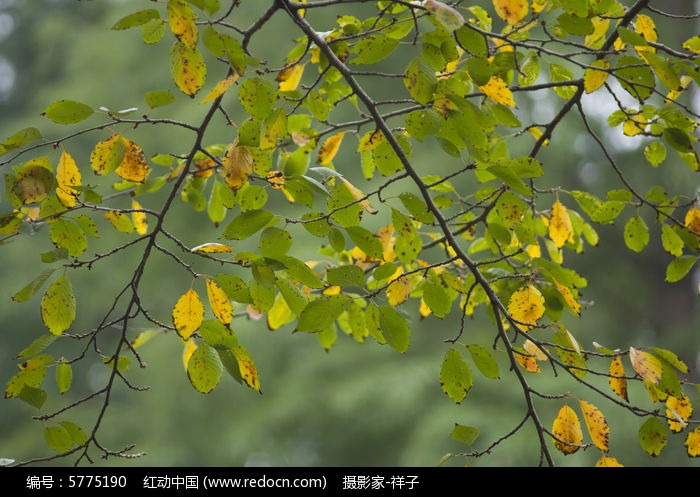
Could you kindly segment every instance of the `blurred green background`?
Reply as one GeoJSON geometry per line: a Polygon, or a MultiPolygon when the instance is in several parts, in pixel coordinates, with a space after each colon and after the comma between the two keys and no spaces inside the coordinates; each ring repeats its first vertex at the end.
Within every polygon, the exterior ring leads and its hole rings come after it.
{"type": "MultiPolygon", "coordinates": [[[[477,382],[463,405],[456,405],[441,391],[438,377],[447,339],[455,336],[460,324],[453,319],[420,318],[414,311],[411,347],[404,356],[370,341],[360,344],[342,334],[329,353],[309,334],[291,334],[289,326],[270,332],[264,321],[239,320],[236,331],[261,372],[262,396],[225,376],[213,393],[204,396],[191,388],[182,365],[182,344],[172,336],[160,336],[140,349],[147,369],[132,363],[129,376],[134,384],[151,387],[141,394],[118,386],[103,425],[102,442],[114,450],[131,443],[147,454],[136,460],[96,460],[99,465],[215,466],[433,466],[446,454],[470,450],[449,437],[455,422],[482,430],[475,449],[508,433],[526,413],[521,391],[514,382],[487,380],[475,372],[477,382]]],[[[121,16],[149,6],[144,1],[0,0],[0,137],[4,139],[24,126],[38,126],[45,137],[63,137],[67,128],[54,127],[40,115],[50,102],[67,97],[96,107],[148,109],[142,97],[146,91],[175,89],[168,75],[168,43],[145,47],[137,32],[119,32],[108,29],[121,16]]],[[[651,245],[640,255],[625,249],[620,226],[598,228],[602,243],[579,256],[569,255],[566,262],[590,281],[583,297],[595,303],[580,319],[571,319],[565,324],[586,348],[594,341],[609,347],[656,345],[676,351],[694,372],[700,348],[697,274],[671,286],[663,283],[668,257],[660,246],[658,231],[654,226],[651,245]]],[[[0,381],[4,384],[17,370],[15,355],[45,331],[39,313],[39,297],[20,305],[10,297],[42,271],[39,254],[52,248],[45,230],[23,237],[0,247],[0,381]]],[[[541,157],[552,186],[603,192],[619,185],[575,115],[569,116],[541,157]]],[[[137,252],[126,253],[71,276],[78,298],[79,315],[74,328],[88,328],[102,317],[114,292],[128,281],[137,252]]],[[[685,455],[682,436],[674,436],[660,457],[650,459],[637,444],[637,431],[642,421],[597,398],[585,397],[605,412],[611,427],[611,455],[627,466],[675,466],[698,465],[685,455]]],[[[20,460],[50,454],[41,436],[40,422],[30,420],[37,410],[17,400],[0,402],[0,457],[20,460]]],[[[682,165],[652,172],[637,149],[614,145],[618,160],[641,191],[660,183],[671,192],[692,192],[699,180],[682,165]]],[[[184,271],[171,271],[168,259],[159,256],[148,269],[149,305],[158,318],[166,321],[175,300],[192,279],[184,271]]],[[[532,429],[526,429],[483,458],[467,460],[474,466],[537,465],[540,453],[532,429]]],[[[43,411],[49,412],[99,387],[108,371],[97,359],[76,367],[74,387],[60,399],[54,391],[43,411]]],[[[184,204],[169,217],[179,219],[183,241],[192,245],[214,240],[218,233],[184,204]]],[[[278,15],[264,38],[254,39],[252,50],[271,57],[286,53],[294,35],[278,15]]],[[[138,134],[146,155],[178,149],[183,136],[173,128],[151,128],[138,134]]],[[[176,104],[152,115],[198,122],[205,108],[181,96],[176,104]]],[[[490,345],[494,328],[482,312],[467,324],[464,340],[490,345]]],[[[575,392],[577,386],[545,375],[530,375],[533,387],[544,393],[575,392]]],[[[85,172],[95,135],[65,143],[85,172]]],[[[601,455],[594,449],[566,457],[554,451],[560,465],[591,466],[601,455]]],[[[689,21],[687,32],[659,23],[660,39],[674,46],[692,34],[695,24],[689,21]]],[[[245,27],[269,2],[244,1],[235,23],[245,27]]],[[[64,417],[85,427],[95,420],[97,403],[64,417]]],[[[523,106],[519,111],[546,114],[559,103],[540,100],[523,106]]],[[[549,427],[562,401],[541,402],[541,417],[549,427]]],[[[698,11],[694,2],[664,2],[664,8],[677,13],[698,11]]],[[[414,159],[427,170],[432,163],[431,148],[415,149],[414,159]]],[[[223,127],[207,138],[229,142],[234,135],[232,129],[223,127]]],[[[646,392],[633,385],[630,400],[645,403],[646,392]]],[[[95,247],[108,247],[114,239],[105,233],[95,247]]],[[[349,156],[335,161],[356,164],[359,159],[349,156]]],[[[455,457],[445,465],[461,465],[466,461],[455,457]]],[[[369,6],[352,6],[352,12],[368,11],[369,6]]],[[[11,209],[4,201],[1,212],[11,209]]],[[[327,26],[334,22],[329,12],[327,26]]]]}

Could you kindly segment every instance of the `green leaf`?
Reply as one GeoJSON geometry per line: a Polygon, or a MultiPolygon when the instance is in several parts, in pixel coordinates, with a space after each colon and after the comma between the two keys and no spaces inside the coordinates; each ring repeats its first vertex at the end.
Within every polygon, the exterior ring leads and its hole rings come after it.
{"type": "Polygon", "coordinates": [[[404,317],[392,307],[388,306],[379,306],[379,325],[382,334],[388,344],[395,350],[400,353],[405,353],[410,344],[410,329],[404,317]]]}
{"type": "Polygon", "coordinates": [[[336,295],[324,296],[310,302],[303,310],[300,315],[295,330],[296,331],[315,333],[321,332],[332,325],[335,321],[347,308],[351,301],[347,296],[340,294],[336,295]]]}
{"type": "Polygon", "coordinates": [[[283,298],[289,308],[294,315],[299,316],[305,307],[308,305],[309,301],[308,297],[292,282],[287,278],[280,275],[276,279],[275,283],[283,298]]]}
{"type": "Polygon", "coordinates": [[[187,375],[191,383],[196,390],[202,393],[209,393],[215,388],[219,381],[223,372],[223,366],[220,358],[215,349],[205,343],[201,343],[192,354],[187,364],[187,375]]]}
{"type": "Polygon", "coordinates": [[[686,255],[678,257],[669,263],[666,269],[666,282],[676,282],[681,280],[693,267],[697,260],[696,256],[686,255]]]}
{"type": "Polygon", "coordinates": [[[646,145],[644,149],[644,153],[645,157],[650,164],[654,167],[658,166],[665,160],[667,152],[665,146],[662,142],[658,141],[654,141],[646,145]]]}
{"type": "Polygon", "coordinates": [[[642,449],[650,455],[655,457],[659,455],[668,442],[668,432],[665,426],[655,417],[651,417],[639,428],[638,437],[642,449]]]}
{"type": "Polygon", "coordinates": [[[215,348],[230,348],[238,345],[238,340],[235,334],[224,324],[218,319],[209,319],[203,321],[199,327],[198,332],[206,344],[215,348]]]}
{"type": "Polygon", "coordinates": [[[474,343],[466,346],[470,353],[473,361],[479,371],[487,378],[492,379],[496,379],[500,378],[500,373],[498,364],[489,350],[478,344],[474,343]]]}
{"type": "Polygon", "coordinates": [[[410,112],[406,117],[405,122],[406,131],[412,136],[421,141],[436,134],[440,128],[442,123],[442,119],[438,113],[432,109],[421,109],[410,112]]]}
{"type": "Polygon", "coordinates": [[[291,247],[293,242],[291,234],[287,231],[276,227],[269,227],[264,228],[260,236],[259,243],[260,253],[266,257],[277,257],[285,255],[291,247]]]}
{"type": "Polygon", "coordinates": [[[57,425],[53,426],[46,426],[44,429],[44,439],[49,447],[59,453],[64,453],[68,451],[72,448],[74,442],[68,430],[63,425],[57,425]]]}
{"type": "Polygon", "coordinates": [[[296,258],[289,256],[284,256],[276,259],[285,266],[285,270],[287,274],[301,283],[312,288],[323,288],[325,285],[307,264],[296,258]]]}
{"type": "Polygon", "coordinates": [[[143,25],[144,24],[153,19],[160,19],[160,15],[158,11],[154,9],[144,9],[125,16],[118,20],[111,28],[114,30],[121,30],[143,25]]]}
{"type": "Polygon", "coordinates": [[[40,410],[44,405],[48,397],[47,392],[42,389],[30,386],[25,384],[17,397],[21,400],[34,407],[40,410]]]}
{"type": "Polygon", "coordinates": [[[43,115],[52,121],[58,124],[73,124],[84,120],[91,116],[95,111],[89,106],[78,101],[64,99],[64,100],[55,101],[46,108],[42,115],[43,115]]]}
{"type": "Polygon", "coordinates": [[[147,104],[152,108],[164,106],[173,103],[176,99],[175,95],[169,91],[150,91],[145,94],[144,99],[147,104]]]}
{"type": "Polygon", "coordinates": [[[72,383],[73,375],[72,368],[70,364],[66,362],[59,362],[56,367],[56,382],[61,395],[69,390],[72,383]]]}
{"type": "Polygon", "coordinates": [[[423,288],[423,299],[425,303],[436,317],[443,318],[451,311],[452,301],[444,287],[437,281],[427,280],[423,288]]]}
{"type": "Polygon", "coordinates": [[[375,33],[360,39],[354,46],[350,52],[357,55],[348,61],[352,64],[374,64],[388,57],[397,47],[400,42],[396,39],[392,38],[380,33],[375,33]]]}
{"type": "Polygon", "coordinates": [[[372,233],[368,230],[360,226],[350,226],[345,229],[352,241],[366,254],[370,257],[380,259],[383,257],[383,247],[380,240],[372,233]]]}
{"type": "Polygon", "coordinates": [[[458,41],[462,48],[476,57],[488,57],[488,49],[485,37],[469,24],[466,24],[458,29],[455,34],[458,41]]]}
{"type": "Polygon", "coordinates": [[[214,278],[217,283],[232,300],[242,303],[251,303],[251,297],[249,289],[246,283],[238,276],[230,274],[221,274],[214,277],[214,278]]]}
{"type": "Polygon", "coordinates": [[[277,91],[271,82],[261,78],[252,78],[244,81],[241,85],[239,92],[239,100],[247,113],[254,117],[263,119],[270,115],[274,109],[277,97],[277,91]]]}
{"type": "Polygon", "coordinates": [[[352,226],[356,226],[360,223],[364,209],[356,200],[348,188],[343,182],[337,181],[330,191],[330,194],[327,200],[327,207],[329,212],[332,212],[331,218],[341,226],[346,228],[352,226]]]}
{"type": "Polygon", "coordinates": [[[643,61],[636,57],[628,55],[624,55],[619,58],[617,63],[617,67],[614,73],[620,84],[631,96],[641,101],[646,100],[651,94],[654,88],[655,78],[651,69],[643,61]]]}
{"type": "Polygon", "coordinates": [[[411,215],[412,216],[419,221],[425,224],[431,224],[435,221],[433,213],[429,210],[425,201],[416,195],[410,192],[405,192],[398,195],[403,204],[411,215]]]}
{"type": "Polygon", "coordinates": [[[440,383],[443,391],[454,401],[459,404],[465,399],[469,391],[473,385],[473,378],[471,370],[469,366],[462,358],[458,351],[454,348],[450,348],[445,355],[441,366],[440,377],[440,383]]]}
{"type": "Polygon", "coordinates": [[[88,244],[86,236],[84,232],[81,228],[71,221],[66,219],[60,218],[50,223],[50,236],[52,241],[57,247],[67,249],[69,255],[73,257],[77,257],[83,253],[87,248],[88,244]]]}
{"type": "Polygon", "coordinates": [[[141,32],[144,43],[149,44],[154,44],[161,40],[165,34],[165,30],[166,22],[159,18],[157,19],[152,19],[147,22],[141,26],[141,32]]]}
{"type": "Polygon", "coordinates": [[[424,105],[431,101],[437,84],[437,79],[434,71],[430,65],[421,58],[416,57],[408,65],[404,73],[404,84],[412,98],[417,102],[424,105]]]}
{"type": "Polygon", "coordinates": [[[72,422],[68,421],[61,421],[59,424],[67,430],[70,435],[72,439],[78,446],[84,446],[87,442],[87,437],[83,431],[79,426],[72,422]]]}
{"type": "Polygon", "coordinates": [[[36,339],[27,347],[20,352],[17,356],[18,359],[26,359],[36,355],[42,352],[56,340],[57,336],[50,333],[47,333],[42,335],[36,339]]]}
{"type": "Polygon", "coordinates": [[[692,152],[693,150],[693,146],[689,135],[681,129],[673,127],[663,129],[663,137],[669,145],[681,153],[692,152]]]}
{"type": "Polygon", "coordinates": [[[44,323],[52,334],[59,335],[69,328],[76,316],[76,301],[70,281],[65,274],[54,281],[43,296],[41,302],[41,312],[44,323]]]}
{"type": "Polygon", "coordinates": [[[478,437],[480,433],[478,429],[474,427],[472,427],[456,424],[451,434],[451,438],[458,441],[462,442],[471,447],[478,437]]]}
{"type": "Polygon", "coordinates": [[[641,252],[647,245],[650,239],[649,230],[644,220],[639,216],[634,216],[627,221],[624,228],[624,237],[627,247],[636,252],[641,252]]]}
{"type": "Polygon", "coordinates": [[[23,147],[34,141],[41,139],[42,135],[38,129],[33,127],[27,127],[15,133],[3,142],[0,145],[0,156],[12,150],[23,147]]]}
{"type": "Polygon", "coordinates": [[[340,267],[329,268],[327,271],[327,280],[330,285],[339,286],[357,286],[362,287],[364,284],[364,271],[359,266],[353,265],[338,266],[340,267]]]}
{"type": "Polygon", "coordinates": [[[650,347],[650,350],[658,357],[662,359],[669,364],[680,371],[685,374],[689,374],[689,369],[687,365],[673,352],[669,350],[656,347],[650,347]]]}
{"type": "Polygon", "coordinates": [[[553,341],[557,346],[555,350],[563,363],[571,367],[571,371],[580,378],[586,375],[588,369],[585,361],[578,344],[568,330],[561,326],[560,329],[554,334],[553,341]]]}
{"type": "Polygon", "coordinates": [[[25,302],[33,297],[43,286],[50,276],[54,273],[55,269],[50,269],[44,271],[38,276],[14,295],[13,294],[12,300],[19,302],[25,302]]]}
{"type": "Polygon", "coordinates": [[[274,216],[270,211],[258,209],[244,212],[232,220],[226,227],[222,235],[223,238],[241,240],[249,237],[261,230],[273,220],[274,216]]]}

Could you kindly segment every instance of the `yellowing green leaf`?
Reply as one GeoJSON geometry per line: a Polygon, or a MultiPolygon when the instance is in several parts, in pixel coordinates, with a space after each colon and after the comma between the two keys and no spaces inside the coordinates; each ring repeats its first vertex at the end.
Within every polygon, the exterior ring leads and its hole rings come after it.
{"type": "Polygon", "coordinates": [[[688,456],[693,457],[697,457],[700,453],[700,427],[698,427],[688,433],[684,445],[687,449],[688,456]]]}
{"type": "Polygon", "coordinates": [[[41,313],[44,323],[52,334],[56,335],[60,335],[71,326],[76,316],[76,300],[71,283],[67,276],[63,275],[54,281],[47,290],[41,300],[41,313]]]}
{"type": "Polygon", "coordinates": [[[527,0],[493,0],[494,7],[498,16],[510,25],[515,25],[527,15],[528,11],[528,4],[527,0]]]}
{"type": "Polygon", "coordinates": [[[659,455],[668,442],[668,432],[662,423],[655,417],[651,417],[643,424],[639,431],[638,436],[642,449],[650,455],[655,457],[659,455]]]}
{"type": "Polygon", "coordinates": [[[518,326],[521,330],[526,331],[536,326],[537,320],[543,316],[545,311],[544,298],[539,290],[533,284],[528,284],[515,291],[509,300],[508,311],[512,318],[518,322],[518,326]]]}
{"type": "Polygon", "coordinates": [[[141,148],[133,142],[123,137],[122,138],[124,145],[124,155],[122,160],[116,171],[119,176],[128,181],[139,183],[144,182],[149,173],[150,169],[146,158],[141,148]]]}
{"type": "Polygon", "coordinates": [[[283,108],[278,108],[265,118],[261,126],[260,145],[260,149],[265,150],[270,150],[276,148],[279,142],[288,136],[288,131],[287,127],[288,123],[286,112],[283,108]]]}
{"type": "Polygon", "coordinates": [[[612,360],[609,370],[609,384],[613,392],[617,394],[621,398],[626,401],[628,401],[627,385],[627,381],[625,377],[625,373],[624,366],[620,357],[618,356],[612,360]]]}
{"type": "Polygon", "coordinates": [[[573,232],[573,227],[567,208],[558,200],[554,202],[551,211],[551,218],[549,221],[548,230],[550,238],[555,244],[559,248],[563,247],[573,232]]]}
{"type": "Polygon", "coordinates": [[[354,199],[359,202],[359,204],[364,210],[370,214],[376,214],[377,211],[371,204],[364,193],[343,177],[340,177],[341,181],[346,187],[354,199]]]}
{"type": "Polygon", "coordinates": [[[190,47],[179,41],[173,43],[170,53],[170,69],[171,75],[178,88],[185,94],[192,97],[203,87],[206,76],[207,68],[203,57],[196,47],[190,47]]]}
{"type": "Polygon", "coordinates": [[[197,246],[191,249],[192,252],[211,253],[229,253],[233,251],[233,247],[229,245],[212,242],[208,242],[197,246]]]}
{"type": "Polygon", "coordinates": [[[27,163],[18,174],[12,187],[12,191],[23,204],[30,204],[39,202],[45,199],[48,195],[56,186],[56,179],[49,167],[45,167],[42,160],[42,164],[36,163],[27,163]]]}
{"type": "Polygon", "coordinates": [[[672,432],[680,432],[687,426],[687,422],[693,414],[693,408],[690,399],[684,394],[680,398],[670,395],[666,400],[666,414],[669,427],[672,432]]]}
{"type": "Polygon", "coordinates": [[[598,408],[592,404],[586,401],[580,400],[580,404],[584,417],[585,424],[593,442],[601,451],[606,452],[609,450],[609,426],[604,416],[598,408]]]}
{"type": "Polygon", "coordinates": [[[238,73],[234,73],[230,75],[224,79],[218,82],[212,90],[202,99],[201,103],[203,104],[212,101],[216,99],[222,95],[229,89],[232,84],[236,82],[239,77],[238,73]]]}
{"type": "Polygon", "coordinates": [[[359,141],[357,152],[361,152],[370,151],[378,147],[385,139],[384,135],[381,131],[375,130],[371,130],[363,134],[359,141]]]}
{"type": "Polygon", "coordinates": [[[230,298],[222,288],[213,280],[206,278],[206,286],[209,303],[214,314],[223,324],[230,324],[233,318],[233,307],[230,298]]]}
{"type": "Polygon", "coordinates": [[[226,150],[222,163],[222,174],[227,185],[233,190],[237,190],[243,186],[248,180],[253,171],[253,159],[249,149],[247,147],[238,145],[237,138],[226,150]]]}
{"type": "Polygon", "coordinates": [[[575,315],[581,315],[581,305],[576,299],[571,289],[563,285],[553,278],[553,281],[557,289],[562,296],[567,305],[575,315]]]}
{"type": "Polygon", "coordinates": [[[587,93],[592,93],[602,86],[606,81],[608,74],[607,70],[610,66],[608,59],[599,59],[591,63],[591,67],[587,68],[584,73],[584,88],[587,93]]]}
{"type": "Polygon", "coordinates": [[[142,206],[134,199],[132,199],[132,209],[134,210],[132,213],[132,220],[134,227],[136,231],[139,235],[145,235],[148,230],[147,214],[142,210],[142,206]]]}
{"type": "Polygon", "coordinates": [[[657,357],[652,354],[630,346],[629,352],[629,356],[634,370],[642,379],[654,385],[658,384],[661,378],[663,367],[661,362],[657,357]]]}
{"type": "Polygon", "coordinates": [[[573,409],[565,404],[560,410],[553,423],[552,432],[555,437],[554,444],[557,449],[565,455],[569,455],[574,453],[579,449],[583,439],[582,428],[578,417],[573,409]]]}
{"type": "Polygon", "coordinates": [[[238,363],[241,378],[249,387],[259,392],[260,392],[260,384],[259,375],[255,364],[252,358],[244,348],[240,346],[237,346],[230,349],[238,363]]]}
{"type": "Polygon", "coordinates": [[[223,372],[223,366],[219,356],[214,348],[205,343],[201,343],[191,354],[188,360],[186,369],[188,378],[195,389],[202,393],[208,393],[214,389],[219,381],[223,372]]]}
{"type": "Polygon", "coordinates": [[[107,211],[104,215],[107,220],[119,231],[125,233],[130,233],[134,231],[134,226],[132,221],[125,213],[118,211],[107,211]]]}
{"type": "Polygon", "coordinates": [[[191,49],[196,46],[198,37],[198,31],[195,23],[196,15],[188,3],[183,0],[168,0],[167,10],[170,29],[173,34],[182,44],[191,49]]]}
{"type": "Polygon", "coordinates": [[[398,277],[389,284],[386,290],[389,305],[394,306],[400,305],[408,299],[412,286],[412,280],[407,277],[398,277]]]}
{"type": "Polygon", "coordinates": [[[479,89],[487,96],[498,103],[512,107],[515,107],[515,102],[511,91],[503,80],[499,77],[493,74],[486,85],[479,86],[479,89]]]}
{"type": "Polygon", "coordinates": [[[328,165],[333,159],[338,151],[345,133],[341,132],[333,135],[326,139],[319,149],[317,162],[322,165],[328,165]]]}
{"type": "Polygon", "coordinates": [[[189,289],[186,293],[181,296],[174,307],[172,313],[173,321],[177,332],[184,340],[188,340],[193,333],[200,327],[204,316],[204,306],[197,293],[193,289],[189,289]]]}
{"type": "Polygon", "coordinates": [[[62,426],[59,425],[55,426],[44,426],[44,439],[46,443],[50,448],[59,453],[65,453],[69,451],[73,445],[73,441],[68,431],[62,426]]]}
{"type": "Polygon", "coordinates": [[[73,375],[71,364],[63,361],[56,365],[56,382],[61,395],[69,390],[72,383],[73,375]]]}
{"type": "Polygon", "coordinates": [[[79,195],[79,191],[72,187],[81,185],[81,174],[79,169],[73,158],[67,151],[63,150],[57,167],[56,177],[58,184],[56,191],[57,196],[63,205],[67,207],[72,207],[76,204],[76,200],[79,195]]]}

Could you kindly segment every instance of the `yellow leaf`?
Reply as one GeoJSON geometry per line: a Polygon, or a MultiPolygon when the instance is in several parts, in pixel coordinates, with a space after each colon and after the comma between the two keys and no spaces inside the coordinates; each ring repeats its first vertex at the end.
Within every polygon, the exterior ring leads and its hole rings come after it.
{"type": "Polygon", "coordinates": [[[267,173],[266,180],[270,186],[274,189],[280,190],[284,190],[284,185],[286,184],[286,180],[283,171],[274,170],[267,173]]]}
{"type": "Polygon", "coordinates": [[[390,283],[386,290],[389,306],[398,306],[407,300],[410,294],[411,288],[411,281],[408,277],[401,276],[390,283]]]}
{"type": "Polygon", "coordinates": [[[565,404],[560,410],[554,421],[552,431],[555,437],[554,442],[555,447],[565,455],[573,454],[578,450],[583,439],[582,428],[578,417],[573,409],[565,404]]]}
{"type": "Polygon", "coordinates": [[[136,231],[139,235],[145,235],[148,230],[147,214],[142,209],[141,211],[142,207],[136,199],[132,199],[132,208],[135,212],[132,212],[132,219],[134,227],[136,231]]]}
{"type": "Polygon", "coordinates": [[[193,289],[189,289],[186,293],[181,296],[174,307],[172,312],[173,320],[177,332],[183,339],[188,340],[193,333],[200,327],[203,320],[204,312],[204,306],[198,295],[193,289]]]}
{"type": "Polygon", "coordinates": [[[603,454],[596,463],[594,467],[623,467],[623,465],[618,462],[616,458],[609,457],[603,454]]]}
{"type": "Polygon", "coordinates": [[[684,221],[685,227],[691,231],[700,239],[700,210],[694,207],[687,211],[684,221]]]}
{"type": "Polygon", "coordinates": [[[74,207],[80,192],[72,187],[81,185],[81,175],[80,171],[71,155],[67,151],[63,150],[57,167],[56,177],[58,184],[56,191],[57,196],[62,204],[67,207],[74,207]]]}
{"type": "Polygon", "coordinates": [[[574,314],[580,315],[581,311],[581,306],[574,296],[571,290],[567,287],[563,285],[553,278],[552,280],[554,283],[557,289],[564,299],[566,303],[574,314]]]}
{"type": "Polygon", "coordinates": [[[204,98],[201,102],[203,104],[214,100],[225,93],[229,88],[239,77],[238,73],[234,72],[234,73],[230,75],[224,79],[218,82],[215,86],[204,98]]]}
{"type": "Polygon", "coordinates": [[[197,27],[195,23],[196,15],[190,6],[183,0],[169,0],[167,7],[170,29],[173,34],[182,43],[189,48],[193,48],[196,46],[198,35],[197,27]]]}
{"type": "Polygon", "coordinates": [[[241,377],[248,386],[259,392],[260,390],[260,383],[257,369],[253,360],[246,350],[242,346],[237,346],[231,349],[231,350],[238,363],[241,377]]]}
{"type": "Polygon", "coordinates": [[[386,262],[392,262],[396,259],[395,250],[395,245],[394,228],[392,223],[379,229],[376,234],[382,245],[383,249],[383,260],[386,262]]]}
{"type": "Polygon", "coordinates": [[[333,159],[338,151],[345,133],[341,132],[336,134],[335,134],[326,139],[320,148],[318,153],[317,162],[321,165],[328,165],[333,159]]]}
{"type": "Polygon", "coordinates": [[[515,102],[511,91],[506,84],[500,77],[493,75],[485,85],[479,87],[480,90],[487,96],[498,103],[512,107],[515,107],[515,102]]]}
{"type": "Polygon", "coordinates": [[[606,71],[610,66],[608,59],[599,59],[591,63],[591,67],[587,68],[584,73],[584,88],[587,93],[592,93],[603,85],[608,77],[608,72],[606,71]]]}
{"type": "Polygon", "coordinates": [[[687,449],[687,452],[690,457],[697,457],[700,453],[700,427],[699,427],[688,433],[684,444],[687,449]]]}
{"type": "Polygon", "coordinates": [[[693,410],[690,399],[683,393],[681,399],[670,395],[669,396],[666,401],[666,417],[674,419],[667,419],[669,429],[673,432],[681,432],[687,425],[688,419],[692,416],[693,410]]]}
{"type": "Polygon", "coordinates": [[[142,183],[148,175],[150,170],[147,160],[142,150],[138,145],[123,137],[124,146],[124,156],[122,162],[116,170],[117,174],[125,180],[138,183],[142,183]]]}
{"type": "Polygon", "coordinates": [[[219,321],[226,325],[230,324],[233,318],[233,307],[230,299],[224,290],[220,288],[218,284],[214,280],[207,278],[206,281],[206,286],[209,303],[214,314],[219,321]]]}
{"type": "Polygon", "coordinates": [[[211,242],[209,242],[197,246],[191,249],[192,252],[213,253],[229,253],[233,251],[233,247],[229,245],[211,242]]]}
{"type": "Polygon", "coordinates": [[[639,14],[636,19],[634,25],[637,32],[643,36],[646,41],[651,42],[655,42],[658,40],[658,36],[654,22],[649,16],[643,14],[639,14]]]}
{"type": "Polygon", "coordinates": [[[640,114],[635,114],[630,116],[630,118],[625,120],[623,124],[623,133],[627,136],[635,136],[645,131],[649,121],[640,114]]]}
{"type": "Polygon", "coordinates": [[[430,315],[432,311],[431,311],[430,307],[426,304],[423,298],[422,297],[420,302],[419,309],[419,313],[421,317],[426,317],[430,315]]]}
{"type": "Polygon", "coordinates": [[[663,369],[661,361],[655,356],[652,354],[630,346],[629,353],[632,366],[636,373],[644,380],[654,385],[658,384],[661,378],[663,369]]]}
{"type": "Polygon", "coordinates": [[[190,358],[197,348],[197,346],[194,339],[190,339],[185,342],[183,353],[183,365],[186,372],[187,368],[190,358]]]}
{"type": "Polygon", "coordinates": [[[548,360],[548,357],[544,351],[532,341],[528,339],[524,342],[523,347],[535,360],[541,361],[548,360]]]}
{"type": "Polygon", "coordinates": [[[357,152],[361,152],[368,151],[372,150],[376,148],[381,144],[384,139],[384,136],[382,132],[378,130],[372,130],[367,132],[361,137],[358,145],[357,152]]]}
{"type": "Polygon", "coordinates": [[[685,75],[680,76],[680,86],[677,90],[672,90],[667,94],[665,98],[664,103],[670,103],[675,101],[680,95],[690,84],[693,80],[691,76],[685,75]]]}
{"type": "Polygon", "coordinates": [[[279,82],[279,91],[282,92],[296,90],[304,73],[305,65],[296,63],[280,72],[276,80],[279,82]]]}
{"type": "Polygon", "coordinates": [[[228,147],[223,159],[222,175],[223,175],[226,183],[231,189],[236,190],[242,187],[248,180],[253,171],[253,159],[252,155],[247,147],[238,145],[237,139],[228,147]]]}
{"type": "Polygon", "coordinates": [[[328,287],[323,290],[323,295],[336,295],[340,294],[342,289],[341,287],[337,285],[333,285],[328,287]]]}
{"type": "Polygon", "coordinates": [[[585,424],[593,442],[597,448],[605,452],[609,451],[609,427],[604,416],[598,408],[592,404],[586,401],[580,400],[580,404],[584,417],[585,424]]]}
{"type": "Polygon", "coordinates": [[[624,367],[620,357],[615,357],[612,361],[609,370],[609,384],[613,392],[626,401],[628,401],[627,384],[624,367]]]}
{"type": "Polygon", "coordinates": [[[573,227],[567,208],[556,199],[551,210],[551,218],[548,227],[549,236],[555,244],[557,248],[563,247],[573,232],[573,227]]]}
{"type": "Polygon", "coordinates": [[[544,298],[539,290],[531,284],[527,284],[514,292],[509,301],[508,307],[508,311],[512,318],[519,323],[517,328],[526,331],[536,326],[537,320],[543,316],[545,311],[544,298]]]}
{"type": "Polygon", "coordinates": [[[533,373],[540,373],[541,371],[538,363],[536,359],[531,355],[523,350],[515,352],[515,358],[526,371],[533,373]]]}
{"type": "Polygon", "coordinates": [[[359,202],[359,204],[364,210],[370,214],[375,214],[378,212],[371,204],[364,193],[343,177],[340,178],[355,200],[359,202]]]}
{"type": "MultiPolygon", "coordinates": [[[[596,16],[590,19],[593,25],[594,29],[592,33],[584,37],[584,45],[593,48],[599,48],[603,43],[610,23],[609,19],[596,16]]],[[[534,4],[533,6],[533,12],[534,10],[534,4]]]]}
{"type": "Polygon", "coordinates": [[[493,4],[495,8],[497,15],[511,26],[516,24],[526,16],[528,12],[528,4],[527,0],[493,0],[493,4]]]}
{"type": "MultiPolygon", "coordinates": [[[[537,140],[538,140],[543,136],[543,132],[542,131],[539,127],[533,126],[528,128],[528,132],[537,140]]],[[[544,146],[548,146],[549,142],[549,140],[547,139],[543,141],[542,145],[544,146]]]]}
{"type": "Polygon", "coordinates": [[[293,314],[287,303],[280,293],[278,294],[272,307],[267,311],[267,323],[270,330],[276,330],[294,318],[293,314]]]}

